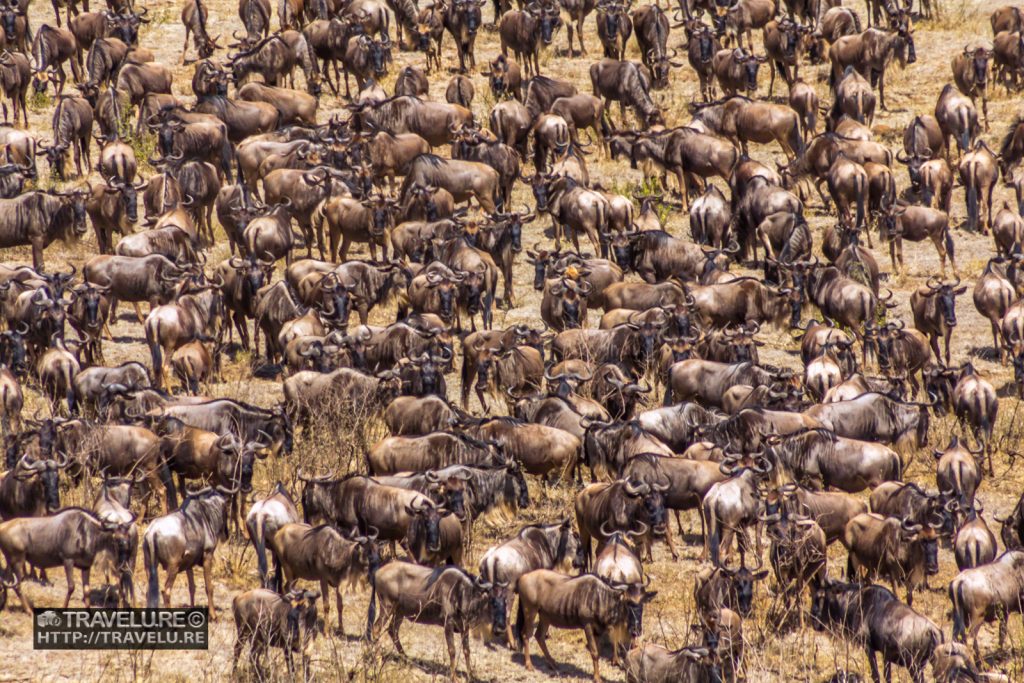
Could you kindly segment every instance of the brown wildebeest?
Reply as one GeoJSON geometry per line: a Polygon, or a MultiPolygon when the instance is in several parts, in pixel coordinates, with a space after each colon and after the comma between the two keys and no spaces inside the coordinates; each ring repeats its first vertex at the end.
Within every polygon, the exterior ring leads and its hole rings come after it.
{"type": "Polygon", "coordinates": [[[942,90],[936,103],[935,116],[945,141],[946,153],[948,158],[950,146],[949,139],[955,136],[958,149],[963,155],[973,147],[973,143],[978,133],[978,124],[977,113],[972,100],[968,97],[958,92],[952,84],[947,84],[942,90]]]}
{"type": "Polygon", "coordinates": [[[954,80],[959,90],[974,101],[979,96],[982,101],[982,112],[986,133],[989,128],[987,109],[988,95],[988,76],[990,71],[989,62],[993,52],[983,47],[977,47],[972,50],[967,48],[953,57],[951,64],[954,80]]]}
{"type": "Polygon", "coordinates": [[[829,55],[832,65],[832,84],[836,85],[847,66],[854,66],[865,78],[871,73],[873,82],[877,76],[879,94],[879,104],[883,110],[887,110],[884,84],[886,71],[894,56],[899,60],[901,67],[916,62],[916,56],[912,33],[908,30],[901,29],[894,31],[869,28],[861,33],[841,37],[830,46],[829,55]]]}
{"type": "Polygon", "coordinates": [[[960,180],[965,189],[967,208],[967,220],[965,226],[969,231],[981,231],[982,235],[987,235],[992,226],[992,194],[999,175],[998,159],[983,141],[977,140],[969,152],[965,149],[958,168],[960,180]],[[984,213],[984,222],[981,221],[981,213],[984,213]]]}
{"type": "Polygon", "coordinates": [[[952,265],[954,276],[959,272],[955,262],[953,241],[948,224],[948,216],[945,212],[927,207],[907,205],[899,201],[882,217],[883,235],[890,243],[890,254],[894,270],[903,271],[902,239],[918,242],[927,238],[932,241],[940,257],[942,274],[945,275],[947,254],[952,265]]]}
{"type": "Polygon", "coordinates": [[[914,318],[915,327],[929,336],[929,342],[936,359],[942,358],[939,349],[939,336],[945,339],[946,353],[945,357],[947,366],[950,362],[950,345],[952,332],[957,324],[955,308],[955,297],[966,292],[967,286],[959,287],[960,281],[959,277],[954,283],[945,283],[933,276],[928,279],[925,286],[919,288],[912,293],[910,303],[914,318]]]}

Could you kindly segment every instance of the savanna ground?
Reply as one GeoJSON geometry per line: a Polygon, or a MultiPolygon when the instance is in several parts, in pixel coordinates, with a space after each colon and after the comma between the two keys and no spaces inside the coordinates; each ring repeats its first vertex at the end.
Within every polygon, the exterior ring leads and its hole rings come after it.
{"type": "MultiPolygon", "coordinates": [[[[222,680],[231,677],[231,648],[235,636],[229,607],[232,596],[257,584],[255,558],[246,540],[237,536],[218,550],[211,646],[206,652],[32,652],[31,623],[13,594],[0,617],[0,680],[222,680]]],[[[968,41],[991,39],[988,16],[1000,3],[942,0],[936,20],[916,23],[917,62],[904,71],[892,67],[888,75],[888,112],[879,112],[874,122],[875,136],[897,150],[904,125],[916,114],[931,113],[940,88],[951,79],[950,60],[968,41]]],[[[332,612],[327,637],[316,641],[311,664],[320,679],[425,680],[446,676],[447,655],[440,629],[406,624],[402,638],[410,658],[398,658],[385,637],[377,648],[361,641],[369,590],[365,587],[346,595],[345,636],[334,632],[337,616],[332,612]]],[[[753,617],[745,622],[745,674],[748,681],[822,681],[840,668],[868,675],[863,651],[829,635],[778,624],[766,618],[774,603],[771,580],[757,587],[753,617]]],[[[988,517],[1008,514],[1021,493],[1024,475],[1008,453],[1017,449],[1024,416],[1010,386],[1012,372],[994,360],[988,323],[976,313],[969,293],[960,299],[953,364],[969,360],[997,386],[1002,397],[997,428],[996,477],[984,480],[979,493],[988,517]]],[[[647,567],[658,595],[645,612],[645,638],[674,648],[693,642],[693,579],[699,568],[699,522],[693,512],[683,515],[689,533],[681,561],[672,562],[664,545],[655,548],[655,561],[647,567]]],[[[297,497],[296,469],[343,472],[361,466],[364,447],[384,433],[373,420],[358,436],[337,425],[298,435],[295,452],[287,459],[264,462],[255,477],[257,495],[281,479],[297,497]]],[[[571,514],[574,490],[564,486],[545,490],[531,481],[532,507],[512,518],[478,522],[464,565],[473,570],[487,546],[512,535],[522,524],[559,519],[571,514]]],[[[143,2],[152,21],[142,29],[141,44],[153,50],[160,61],[175,66],[174,94],[190,96],[191,67],[180,66],[183,33],[178,2],[143,2]]],[[[280,382],[252,378],[252,357],[240,352],[225,360],[222,382],[209,387],[209,395],[241,399],[268,406],[281,400],[280,382]]],[[[527,674],[520,655],[475,641],[473,652],[475,676],[485,680],[540,680],[553,674],[537,657],[538,672],[527,674]]],[[[889,281],[899,305],[892,314],[912,323],[908,302],[911,291],[938,271],[938,258],[930,243],[905,245],[906,273],[889,281]]],[[[587,24],[588,58],[565,56],[565,31],[556,38],[557,50],[542,57],[543,73],[574,82],[582,92],[591,91],[586,67],[601,53],[591,17],[587,24]]],[[[588,679],[592,668],[580,632],[554,632],[549,642],[561,677],[588,679]]],[[[949,603],[944,588],[957,571],[950,549],[940,550],[941,573],[929,582],[939,590],[920,592],[914,606],[950,633],[949,603]]],[[[671,126],[688,122],[687,104],[695,97],[698,81],[688,66],[673,72],[670,89],[655,94],[671,126]]],[[[539,294],[531,289],[532,269],[520,259],[515,269],[519,307],[496,313],[495,327],[539,322],[539,294]]],[[[956,428],[949,418],[933,421],[929,449],[905,453],[907,478],[934,487],[932,448],[944,446],[956,428]]],[[[125,308],[113,331],[118,343],[105,345],[108,364],[133,359],[148,363],[141,328],[125,308]]],[[[954,229],[958,264],[969,287],[994,251],[991,239],[954,229]]],[[[1014,617],[1007,648],[983,663],[990,670],[1003,670],[1014,680],[1024,680],[1024,630],[1014,617]]],[[[998,89],[989,105],[991,129],[982,136],[993,149],[1018,111],[1017,98],[998,89]]],[[[637,170],[591,156],[591,176],[609,189],[625,192],[641,179],[637,170]]],[[[45,254],[48,268],[79,265],[98,250],[91,232],[80,244],[51,246],[45,254]]],[[[762,360],[798,368],[794,343],[787,331],[766,331],[762,360]]],[[[209,0],[211,34],[227,36],[239,25],[234,0],[209,0]]],[[[64,594],[63,571],[50,572],[52,588],[28,583],[25,590],[36,605],[59,605],[64,594]]],[[[51,101],[33,99],[30,116],[32,130],[45,139],[50,135],[51,101]]],[[[499,51],[496,33],[482,29],[476,44],[477,62],[482,65],[499,51]]],[[[483,122],[493,102],[482,75],[472,74],[477,94],[473,109],[483,122]]],[[[827,67],[803,67],[803,78],[816,83],[821,101],[828,101],[827,67]]],[[[819,250],[821,231],[834,220],[815,203],[807,211],[819,250]]],[[[95,494],[95,482],[64,493],[64,504],[90,504],[95,494]]],[[[389,92],[398,68],[410,63],[422,64],[422,55],[396,52],[392,75],[383,82],[389,92]]],[[[668,216],[668,231],[688,239],[687,216],[673,210],[668,216]]],[[[35,2],[30,13],[33,27],[54,20],[49,3],[35,2]]],[[[546,218],[528,225],[523,241],[527,246],[545,238],[546,218]]],[[[846,555],[837,544],[830,553],[829,571],[841,577],[846,555]]],[[[761,146],[751,152],[765,163],[784,160],[776,147],[761,146]]],[[[960,226],[965,214],[963,191],[955,190],[953,225],[960,226]]],[[[448,72],[431,76],[431,97],[442,99],[448,72]]],[[[0,253],[2,261],[30,262],[30,251],[20,248],[0,253]]],[[[321,102],[320,120],[337,111],[343,103],[327,95],[321,102]]],[[[983,653],[995,652],[995,627],[983,629],[983,653]]],[[[175,605],[187,604],[186,580],[179,576],[174,593],[175,605]]],[[[394,320],[394,308],[374,311],[370,323],[381,324],[394,320]]],[[[223,239],[208,256],[212,265],[229,254],[223,239]]],[[[533,202],[522,184],[516,188],[515,206],[533,202]]],[[[27,415],[42,405],[34,388],[29,388],[27,415]]],[[[145,578],[140,559],[136,574],[137,595],[144,596],[145,578]]],[[[996,210],[1012,193],[1001,184],[996,191],[996,210]]],[[[887,271],[888,255],[876,240],[875,256],[887,271]]],[[[605,662],[601,672],[611,681],[624,676],[605,662]]],[[[446,38],[445,66],[455,59],[450,38],[446,38]]],[[[449,376],[451,396],[458,396],[458,373],[449,376]]],[[[678,46],[684,38],[680,29],[670,35],[669,46],[678,46]]],[[[901,190],[908,183],[904,167],[895,169],[901,190]]],[[[285,676],[280,655],[275,655],[275,675],[285,676]]],[[[140,162],[152,142],[139,142],[140,162]]],[[[630,41],[629,58],[640,59],[635,43],[630,41]]],[[[775,100],[785,95],[785,86],[776,82],[775,100]]],[[[762,71],[760,95],[767,91],[767,72],[762,71]]],[[[197,579],[200,604],[206,604],[201,581],[197,579]]],[[[71,604],[81,605],[80,585],[71,604]]],[[[490,3],[484,9],[485,24],[490,21],[490,3]]],[[[910,680],[901,669],[896,680],[910,680]]]]}

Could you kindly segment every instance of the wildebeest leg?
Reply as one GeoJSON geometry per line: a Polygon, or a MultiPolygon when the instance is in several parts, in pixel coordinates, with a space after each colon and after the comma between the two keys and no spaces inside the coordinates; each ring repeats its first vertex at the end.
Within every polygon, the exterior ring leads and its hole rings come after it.
{"type": "Polygon", "coordinates": [[[216,621],[216,613],[214,607],[213,595],[214,591],[213,576],[213,569],[214,555],[211,553],[204,557],[203,568],[204,585],[207,596],[207,600],[209,616],[209,621],[216,621]]]}
{"type": "Polygon", "coordinates": [[[90,581],[90,568],[86,568],[81,570],[82,583],[83,587],[83,600],[86,608],[90,608],[90,591],[89,587],[90,581]]]}
{"type": "Polygon", "coordinates": [[[388,627],[388,633],[391,638],[397,652],[403,656],[405,656],[404,648],[402,646],[399,639],[399,631],[403,618],[396,610],[392,616],[392,619],[388,627]]]}
{"type": "Polygon", "coordinates": [[[66,577],[67,589],[63,606],[66,610],[68,607],[75,588],[73,576],[74,566],[73,562],[67,559],[64,563],[64,568],[66,577]]]}
{"type": "MultiPolygon", "coordinates": [[[[335,600],[338,613],[338,633],[344,635],[343,622],[343,604],[341,592],[341,584],[335,585],[335,600]]],[[[326,579],[321,579],[321,594],[327,596],[328,583],[326,579]]],[[[326,622],[329,615],[329,601],[324,599],[324,617],[326,622]]]]}
{"type": "Polygon", "coordinates": [[[883,660],[883,667],[884,675],[886,683],[891,683],[891,662],[887,660],[883,660]]]}
{"type": "Polygon", "coordinates": [[[10,572],[13,576],[15,580],[14,591],[21,601],[23,608],[27,614],[32,614],[32,606],[26,595],[22,592],[22,585],[25,579],[25,564],[23,561],[11,560],[9,562],[10,572]]]}
{"type": "MultiPolygon", "coordinates": [[[[600,683],[601,679],[599,671],[599,651],[595,635],[592,626],[588,625],[584,627],[587,648],[592,660],[593,668],[593,678],[595,682],[600,683]]],[[[618,666],[618,645],[613,640],[612,647],[613,654],[612,657],[612,665],[618,666]]]]}
{"type": "Polygon", "coordinates": [[[470,657],[469,640],[469,634],[467,630],[462,631],[462,647],[466,664],[467,680],[471,681],[474,679],[470,657]]]}
{"type": "Polygon", "coordinates": [[[542,615],[538,615],[538,624],[535,633],[535,637],[548,665],[553,671],[557,671],[557,665],[550,652],[546,644],[547,633],[549,626],[542,615]]]}
{"type": "Polygon", "coordinates": [[[184,35],[185,36],[184,41],[182,53],[181,63],[183,66],[186,62],[186,58],[187,50],[190,34],[190,28],[186,24],[184,35]]]}
{"type": "MultiPolygon", "coordinates": [[[[673,560],[677,560],[678,556],[672,536],[670,524],[666,522],[665,527],[665,539],[671,554],[673,560]]],[[[653,543],[648,546],[648,553],[650,554],[653,543]]],[[[679,521],[678,511],[676,511],[677,525],[679,521]]],[[[680,534],[682,533],[680,527],[680,534]]]]}
{"type": "Polygon", "coordinates": [[[450,681],[456,681],[458,653],[454,641],[454,630],[452,625],[446,625],[444,629],[444,636],[449,656],[450,672],[450,681]]]}
{"type": "MultiPolygon", "coordinates": [[[[1006,608],[1002,608],[998,620],[998,645],[1000,650],[1002,650],[1004,646],[1007,633],[1008,623],[1008,611],[1006,608]]],[[[974,634],[975,649],[977,653],[977,629],[975,629],[974,634]]],[[[980,624],[983,622],[979,622],[978,629],[980,629],[980,624]]]]}
{"type": "Polygon", "coordinates": [[[179,571],[179,566],[176,560],[172,559],[167,563],[164,587],[161,592],[163,600],[163,607],[170,607],[170,598],[176,576],[179,571]]]}
{"type": "Polygon", "coordinates": [[[866,652],[869,665],[874,683],[880,683],[876,654],[869,643],[866,648],[866,652]]]}

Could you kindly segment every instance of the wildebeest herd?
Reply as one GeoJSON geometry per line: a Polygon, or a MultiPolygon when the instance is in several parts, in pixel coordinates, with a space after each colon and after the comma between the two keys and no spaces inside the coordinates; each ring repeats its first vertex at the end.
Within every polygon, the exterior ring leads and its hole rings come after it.
{"type": "MultiPolygon", "coordinates": [[[[389,0],[241,0],[234,11],[190,0],[179,9],[184,41],[178,70],[156,61],[149,8],[112,0],[104,11],[53,0],[53,11],[18,0],[0,6],[2,108],[0,181],[0,403],[5,471],[0,479],[0,605],[31,611],[30,586],[64,568],[67,607],[80,587],[84,605],[177,606],[176,575],[185,572],[192,605],[200,567],[211,619],[224,546],[250,544],[244,590],[233,595],[234,662],[262,680],[268,651],[282,649],[289,676],[317,676],[314,641],[328,630],[333,592],[338,629],[376,643],[385,630],[399,654],[402,622],[445,635],[449,676],[475,676],[470,644],[479,634],[521,670],[559,671],[547,642],[550,628],[582,631],[595,680],[606,657],[633,682],[769,680],[750,666],[751,618],[765,619],[776,634],[810,624],[825,640],[864,649],[873,681],[901,666],[915,681],[998,681],[1021,672],[1020,650],[1006,646],[1008,614],[1024,612],[1024,495],[993,533],[982,504],[1013,444],[1013,416],[1024,391],[1024,121],[1003,122],[1001,145],[987,144],[990,100],[1024,87],[1024,15],[1009,5],[991,12],[991,36],[975,36],[927,88],[936,103],[897,131],[888,126],[886,72],[916,69],[915,24],[939,21],[941,6],[870,0],[865,8],[792,0],[683,0],[677,8],[615,0],[437,1],[389,0]],[[680,613],[649,568],[662,543],[692,589],[690,640],[644,630],[645,604],[680,613]],[[957,306],[969,283],[977,313],[991,324],[991,346],[957,331],[957,306]],[[938,255],[911,283],[903,242],[931,241],[938,255]],[[920,606],[942,567],[957,566],[941,609],[920,606]],[[590,87],[551,74],[555,54],[590,78],[590,87]],[[342,618],[346,591],[369,600],[366,616],[342,618]],[[354,457],[319,450],[324,434],[343,435],[354,457]],[[271,389],[226,396],[224,375],[271,389]],[[978,631],[998,620],[998,645],[982,656],[978,631]],[[982,238],[989,254],[973,264],[958,244],[982,238]],[[518,528],[484,550],[502,514],[518,528]],[[983,362],[1013,373],[1005,388],[977,367],[983,362]],[[901,284],[911,291],[907,319],[892,314],[901,284]],[[56,264],[49,246],[60,239],[76,250],[56,264]],[[993,201],[1000,179],[1015,192],[1016,203],[993,201]],[[873,242],[890,253],[891,273],[881,272],[873,242]],[[52,120],[48,133],[28,127],[39,110],[52,120]],[[604,58],[586,57],[595,33],[604,58]],[[692,103],[671,96],[686,84],[692,103]],[[768,158],[776,142],[786,163],[768,158]]],[[[828,680],[862,680],[849,666],[828,680]]]]}

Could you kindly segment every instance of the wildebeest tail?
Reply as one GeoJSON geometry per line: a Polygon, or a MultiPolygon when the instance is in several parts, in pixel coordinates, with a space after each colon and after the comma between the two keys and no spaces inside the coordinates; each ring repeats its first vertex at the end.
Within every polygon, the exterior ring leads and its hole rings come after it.
{"type": "Polygon", "coordinates": [[[231,162],[233,157],[235,157],[235,153],[231,144],[225,135],[222,145],[221,152],[221,168],[228,183],[233,183],[231,168],[231,162]]]}
{"type": "Polygon", "coordinates": [[[162,380],[163,376],[162,351],[159,342],[160,336],[159,332],[160,328],[160,322],[157,318],[154,323],[155,325],[155,330],[151,331],[152,328],[147,324],[145,329],[148,345],[150,348],[151,358],[154,375],[162,380]]]}
{"type": "Polygon", "coordinates": [[[857,193],[856,202],[855,226],[859,229],[863,228],[865,209],[865,203],[867,195],[866,178],[863,176],[858,176],[855,189],[857,193]]]}
{"type": "Polygon", "coordinates": [[[979,205],[978,188],[974,174],[974,169],[972,164],[969,180],[970,184],[967,191],[968,230],[972,231],[977,230],[979,215],[979,205]]]}
{"type": "Polygon", "coordinates": [[[959,116],[959,122],[961,129],[961,136],[960,143],[962,152],[966,152],[969,150],[972,127],[967,119],[967,109],[962,109],[958,112],[959,116]]]}
{"type": "Polygon", "coordinates": [[[810,107],[804,114],[804,119],[802,123],[804,136],[812,135],[816,129],[817,107],[810,107]]]}
{"type": "Polygon", "coordinates": [[[143,541],[143,545],[144,561],[148,576],[147,603],[147,608],[154,608],[159,607],[158,562],[155,545],[155,534],[151,535],[147,533],[143,541]]]}
{"type": "MultiPolygon", "coordinates": [[[[804,150],[803,138],[801,134],[799,117],[797,117],[795,125],[790,128],[789,135],[789,144],[797,155],[802,154],[804,150]]],[[[809,115],[813,117],[813,113],[809,115]]]]}
{"type": "Polygon", "coordinates": [[[708,240],[707,229],[705,223],[704,211],[698,211],[691,215],[691,235],[695,243],[700,244],[707,244],[708,240]]]}
{"type": "Polygon", "coordinates": [[[949,257],[951,261],[955,259],[954,246],[954,241],[949,230],[948,226],[945,230],[944,237],[945,247],[949,257]]]}
{"type": "Polygon", "coordinates": [[[902,457],[897,454],[893,463],[893,470],[890,475],[892,481],[903,481],[903,466],[902,457]]]}
{"type": "Polygon", "coordinates": [[[704,518],[706,526],[706,536],[709,556],[712,566],[716,567],[720,566],[720,531],[717,517],[709,511],[706,504],[702,506],[702,515],[704,518]]]}
{"type": "Polygon", "coordinates": [[[161,457],[157,473],[160,480],[165,489],[168,511],[177,507],[177,495],[176,488],[170,468],[166,457],[161,457]]]}
{"type": "Polygon", "coordinates": [[[267,567],[264,525],[262,518],[256,517],[254,526],[250,527],[246,525],[249,532],[250,538],[254,546],[256,553],[259,574],[263,587],[267,587],[267,567]]]}
{"type": "Polygon", "coordinates": [[[965,626],[962,582],[954,580],[949,587],[949,595],[952,606],[953,626],[952,634],[954,641],[963,642],[965,638],[965,626]]]}
{"type": "Polygon", "coordinates": [[[370,574],[371,594],[367,615],[366,638],[369,640],[372,634],[373,626],[376,619],[376,600],[377,596],[375,574],[370,574]]]}
{"type": "Polygon", "coordinates": [[[525,626],[525,617],[523,605],[523,599],[521,595],[517,602],[517,614],[514,632],[517,647],[521,648],[524,641],[523,637],[525,626]]]}

